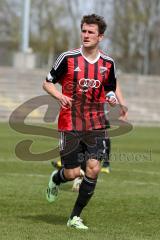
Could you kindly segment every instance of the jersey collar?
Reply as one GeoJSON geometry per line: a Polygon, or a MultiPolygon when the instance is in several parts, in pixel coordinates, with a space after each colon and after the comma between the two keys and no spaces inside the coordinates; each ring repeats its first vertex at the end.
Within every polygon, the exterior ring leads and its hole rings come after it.
{"type": "Polygon", "coordinates": [[[101,54],[100,55],[100,51],[97,56],[94,60],[90,61],[92,60],[90,60],[86,57],[84,55],[82,51],[82,45],[80,49],[81,54],[85,60],[91,64],[92,64],[96,63],[99,59],[101,54]]]}

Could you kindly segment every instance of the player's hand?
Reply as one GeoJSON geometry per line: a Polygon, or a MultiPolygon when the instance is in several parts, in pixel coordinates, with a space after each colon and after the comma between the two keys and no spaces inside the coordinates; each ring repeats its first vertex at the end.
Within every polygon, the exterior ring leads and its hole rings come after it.
{"type": "Polygon", "coordinates": [[[112,91],[111,91],[107,93],[106,96],[106,101],[113,107],[115,107],[117,103],[117,99],[115,93],[112,91]]]}
{"type": "Polygon", "coordinates": [[[116,106],[117,102],[117,99],[115,97],[111,97],[107,99],[108,103],[113,107],[116,106]]]}
{"type": "Polygon", "coordinates": [[[128,111],[127,107],[121,105],[120,108],[120,120],[125,121],[127,121],[128,117],[128,111]]]}
{"type": "Polygon", "coordinates": [[[62,108],[66,109],[71,107],[72,105],[72,103],[73,99],[69,97],[64,95],[65,94],[61,94],[61,96],[59,98],[59,102],[62,108]]]}

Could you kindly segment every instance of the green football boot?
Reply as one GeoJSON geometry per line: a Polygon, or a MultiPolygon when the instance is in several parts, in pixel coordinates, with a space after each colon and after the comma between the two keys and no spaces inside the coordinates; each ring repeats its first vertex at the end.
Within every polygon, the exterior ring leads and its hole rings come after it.
{"type": "Polygon", "coordinates": [[[86,230],[89,228],[83,224],[83,221],[80,217],[74,216],[73,219],[69,219],[67,223],[67,226],[73,228],[82,230],[86,230]]]}
{"type": "Polygon", "coordinates": [[[54,171],[53,171],[50,177],[49,184],[48,182],[48,187],[46,191],[46,197],[47,201],[51,203],[55,201],[57,197],[59,189],[58,185],[55,184],[57,183],[54,183],[52,179],[53,177],[57,172],[57,170],[56,170],[54,171]]]}

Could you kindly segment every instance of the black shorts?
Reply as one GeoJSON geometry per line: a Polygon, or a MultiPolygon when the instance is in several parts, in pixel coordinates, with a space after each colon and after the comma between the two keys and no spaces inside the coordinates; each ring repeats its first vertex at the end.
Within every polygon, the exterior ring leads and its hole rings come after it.
{"type": "Polygon", "coordinates": [[[108,158],[108,142],[109,140],[107,135],[107,131],[103,129],[104,130],[100,130],[84,131],[85,132],[77,131],[72,131],[60,132],[60,153],[62,164],[65,168],[70,169],[80,166],[89,159],[96,159],[101,161],[102,160],[108,158]]]}

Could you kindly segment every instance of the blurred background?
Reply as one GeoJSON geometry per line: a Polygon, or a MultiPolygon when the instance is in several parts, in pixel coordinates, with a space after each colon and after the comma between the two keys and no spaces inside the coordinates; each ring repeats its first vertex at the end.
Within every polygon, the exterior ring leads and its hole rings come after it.
{"type": "MultiPolygon", "coordinates": [[[[4,121],[8,120],[10,114],[17,106],[30,98],[44,94],[41,86],[44,79],[54,62],[58,54],[72,48],[76,48],[80,46],[80,20],[84,14],[96,13],[104,16],[108,26],[101,48],[111,57],[115,60],[118,76],[129,111],[129,120],[134,124],[159,125],[160,111],[159,105],[160,99],[159,93],[160,84],[160,0],[134,0],[130,1],[126,0],[61,0],[57,1],[51,0],[0,0],[0,109],[0,119],[4,121]]],[[[34,119],[38,120],[42,118],[42,112],[38,109],[31,115],[34,119]]]]}
{"type": "MultiPolygon", "coordinates": [[[[160,193],[159,189],[160,183],[160,133],[160,15],[160,0],[0,0],[0,230],[1,240],[38,240],[42,239],[49,240],[98,240],[113,240],[117,239],[130,240],[160,240],[159,218],[160,214],[160,193]],[[133,130],[127,134],[112,138],[111,165],[111,174],[100,174],[94,198],[84,215],[84,220],[91,229],[84,234],[78,231],[66,230],[66,222],[71,210],[71,203],[75,201],[76,193],[71,191],[72,182],[62,186],[57,204],[48,205],[44,196],[49,177],[53,167],[45,157],[49,152],[58,147],[58,139],[54,137],[53,124],[43,125],[43,118],[47,109],[47,104],[34,110],[28,117],[34,127],[29,130],[25,126],[21,132],[15,131],[9,127],[8,121],[11,114],[17,107],[32,98],[46,94],[42,88],[42,83],[52,66],[57,55],[63,51],[80,46],[80,21],[83,15],[93,13],[104,16],[108,26],[101,48],[111,57],[115,60],[118,78],[126,101],[129,112],[128,116],[130,123],[134,125],[133,130]],[[43,132],[38,130],[36,135],[36,127],[41,125],[43,132]],[[27,156],[29,161],[24,161],[26,152],[32,154],[27,156]],[[19,146],[19,152],[15,150],[19,146]],[[35,161],[31,161],[33,156],[35,161]]],[[[55,114],[57,109],[53,106],[55,114]]]]}

